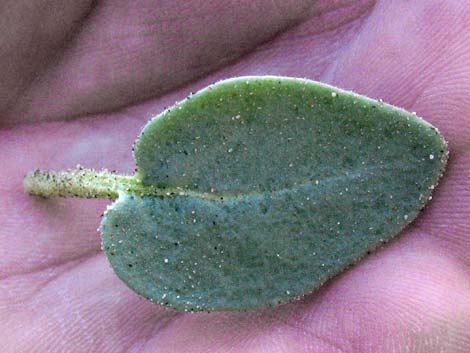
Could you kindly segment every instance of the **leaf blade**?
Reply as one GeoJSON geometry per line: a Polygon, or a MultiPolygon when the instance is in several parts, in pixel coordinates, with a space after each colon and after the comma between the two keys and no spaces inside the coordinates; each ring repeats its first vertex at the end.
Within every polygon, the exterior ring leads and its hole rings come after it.
{"type": "Polygon", "coordinates": [[[367,252],[392,238],[417,215],[428,199],[443,170],[447,156],[447,147],[441,135],[431,125],[400,109],[311,81],[272,77],[230,79],[206,89],[177,105],[148,124],[136,143],[135,155],[139,170],[137,177],[145,184],[214,193],[213,200],[195,197],[150,198],[124,194],[111,208],[102,222],[103,245],[113,267],[120,278],[141,295],[163,304],[182,310],[235,310],[260,308],[282,302],[308,293],[364,256],[367,252]]]}

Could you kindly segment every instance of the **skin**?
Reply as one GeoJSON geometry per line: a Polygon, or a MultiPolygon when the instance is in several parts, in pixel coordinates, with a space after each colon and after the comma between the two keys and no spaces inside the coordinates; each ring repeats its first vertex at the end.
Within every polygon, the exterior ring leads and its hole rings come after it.
{"type": "Polygon", "coordinates": [[[300,0],[176,1],[4,1],[0,1],[0,151],[0,340],[3,352],[365,352],[437,352],[462,353],[470,351],[470,124],[470,8],[464,0],[319,1],[315,3],[300,0]],[[91,168],[117,169],[121,173],[133,173],[134,165],[130,147],[146,121],[165,107],[214,81],[236,75],[270,74],[306,77],[338,86],[412,110],[440,129],[449,142],[451,154],[446,173],[424,213],[395,240],[309,296],[277,308],[254,312],[185,314],[161,308],[137,296],[115,276],[100,248],[100,239],[96,229],[108,200],[42,199],[23,194],[22,177],[35,168],[60,170],[74,167],[78,163],[91,168]]]}

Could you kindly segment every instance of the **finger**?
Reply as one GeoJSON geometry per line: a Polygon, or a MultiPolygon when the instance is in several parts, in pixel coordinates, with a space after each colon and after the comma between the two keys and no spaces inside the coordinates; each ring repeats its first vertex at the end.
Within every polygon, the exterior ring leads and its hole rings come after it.
{"type": "Polygon", "coordinates": [[[10,42],[20,39],[30,41],[33,34],[38,36],[32,52],[27,45],[21,47],[13,46],[4,60],[8,80],[4,82],[3,91],[14,88],[0,107],[3,112],[3,123],[9,125],[21,121],[67,118],[115,109],[157,95],[216,69],[246,53],[258,44],[270,38],[286,28],[299,22],[309,14],[312,0],[293,0],[286,2],[269,0],[207,1],[188,1],[159,2],[156,6],[154,1],[97,1],[85,21],[83,18],[89,5],[69,6],[60,2],[53,4],[51,23],[59,23],[58,28],[48,24],[46,34],[37,34],[37,28],[44,27],[43,11],[31,12],[26,4],[15,6],[14,28],[9,27],[3,36],[10,42]],[[65,8],[70,17],[60,17],[65,8]],[[30,14],[21,21],[16,20],[25,13],[30,14]],[[23,33],[22,23],[26,23],[27,32],[23,33]],[[40,53],[38,63],[34,50],[40,53]],[[60,49],[60,55],[53,54],[60,49]]]}
{"type": "Polygon", "coordinates": [[[14,109],[18,99],[31,85],[37,76],[60,59],[60,54],[65,48],[67,44],[79,30],[82,23],[93,7],[93,1],[57,1],[41,0],[37,1],[19,0],[3,0],[0,4],[0,11],[2,15],[0,21],[0,106],[1,124],[6,120],[15,120],[12,116],[8,119],[5,112],[14,109]]]}

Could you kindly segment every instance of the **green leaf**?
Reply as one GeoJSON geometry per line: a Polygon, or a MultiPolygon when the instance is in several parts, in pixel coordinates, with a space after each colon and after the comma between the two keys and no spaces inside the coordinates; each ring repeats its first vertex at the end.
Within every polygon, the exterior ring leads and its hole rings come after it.
{"type": "Polygon", "coordinates": [[[135,144],[135,158],[138,166],[137,181],[149,186],[169,189],[167,197],[122,193],[104,217],[102,224],[103,247],[116,273],[129,287],[150,300],[181,310],[235,310],[252,309],[275,305],[309,293],[383,243],[397,235],[422,209],[443,171],[447,157],[446,142],[435,128],[412,114],[395,107],[309,80],[273,77],[242,77],[216,83],[177,104],[149,122],[135,144]]]}

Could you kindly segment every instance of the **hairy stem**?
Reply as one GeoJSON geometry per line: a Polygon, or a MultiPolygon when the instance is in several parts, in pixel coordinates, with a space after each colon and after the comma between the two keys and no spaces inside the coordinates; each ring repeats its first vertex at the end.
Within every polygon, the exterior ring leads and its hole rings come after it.
{"type": "Polygon", "coordinates": [[[80,168],[78,169],[58,172],[37,170],[26,175],[24,182],[25,191],[33,195],[44,197],[69,197],[98,198],[117,199],[119,195],[118,191],[122,191],[143,196],[164,196],[185,195],[189,193],[178,189],[164,189],[146,185],[143,184],[133,176],[127,176],[111,173],[107,171],[98,171],[80,168]]]}

